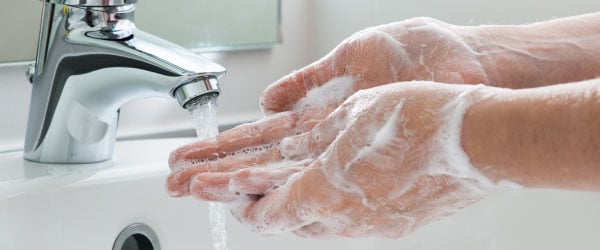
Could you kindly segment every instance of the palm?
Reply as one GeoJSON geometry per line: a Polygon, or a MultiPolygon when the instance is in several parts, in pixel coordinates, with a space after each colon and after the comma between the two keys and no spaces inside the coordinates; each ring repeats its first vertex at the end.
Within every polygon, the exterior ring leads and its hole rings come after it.
{"type": "Polygon", "coordinates": [[[451,26],[434,20],[415,19],[408,21],[385,25],[364,30],[353,35],[345,40],[329,54],[320,60],[302,69],[283,78],[266,89],[263,93],[261,100],[261,104],[266,113],[272,113],[293,110],[296,103],[305,96],[307,92],[314,88],[323,86],[333,79],[341,77],[351,77],[355,80],[352,91],[335,103],[328,103],[328,110],[338,106],[347,97],[359,90],[396,82],[406,81],[423,80],[450,83],[460,83],[473,84],[488,83],[487,76],[479,60],[479,55],[453,33],[451,26]]]}

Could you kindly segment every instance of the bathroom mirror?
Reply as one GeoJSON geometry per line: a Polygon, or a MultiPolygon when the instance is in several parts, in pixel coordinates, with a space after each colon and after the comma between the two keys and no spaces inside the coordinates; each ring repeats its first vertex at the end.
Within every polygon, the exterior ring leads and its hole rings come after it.
{"type": "MultiPolygon", "coordinates": [[[[172,1],[150,0],[139,0],[136,6],[135,21],[137,27],[145,31],[196,51],[216,51],[259,48],[267,48],[279,42],[280,0],[184,0],[172,1]]],[[[42,7],[42,2],[38,0],[22,0],[18,1],[0,0],[5,7],[0,9],[0,31],[2,35],[0,39],[0,63],[30,61],[34,60],[42,7]]]]}

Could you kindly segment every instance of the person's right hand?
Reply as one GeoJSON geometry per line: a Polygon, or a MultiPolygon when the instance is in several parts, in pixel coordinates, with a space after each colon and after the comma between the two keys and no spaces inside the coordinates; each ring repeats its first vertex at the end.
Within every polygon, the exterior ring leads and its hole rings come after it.
{"type": "Polygon", "coordinates": [[[248,124],[220,134],[217,138],[175,151],[172,160],[176,161],[191,155],[207,161],[171,174],[167,183],[170,193],[175,195],[190,194],[198,199],[227,203],[238,220],[258,232],[265,234],[292,232],[305,237],[361,237],[372,236],[397,238],[407,234],[419,227],[453,213],[483,197],[495,184],[470,163],[469,158],[461,149],[461,127],[463,114],[472,103],[497,91],[489,87],[446,84],[430,82],[413,82],[389,84],[361,91],[351,96],[333,112],[308,132],[284,138],[279,146],[261,149],[263,139],[278,135],[290,128],[295,120],[290,111],[273,115],[282,119],[265,120],[261,123],[266,130],[261,131],[248,124]],[[288,119],[291,123],[272,123],[288,119]],[[259,149],[254,154],[246,149],[259,149]],[[215,154],[221,156],[213,160],[215,154]]]}

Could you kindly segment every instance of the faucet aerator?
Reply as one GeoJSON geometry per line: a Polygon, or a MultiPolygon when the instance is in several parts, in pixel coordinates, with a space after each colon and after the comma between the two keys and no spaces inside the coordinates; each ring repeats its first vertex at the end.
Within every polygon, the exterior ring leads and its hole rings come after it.
{"type": "Polygon", "coordinates": [[[204,97],[205,95],[209,95],[218,96],[220,93],[219,85],[217,79],[213,77],[202,77],[193,79],[187,81],[174,89],[173,94],[174,97],[179,103],[183,108],[188,109],[188,105],[195,99],[204,97]]]}

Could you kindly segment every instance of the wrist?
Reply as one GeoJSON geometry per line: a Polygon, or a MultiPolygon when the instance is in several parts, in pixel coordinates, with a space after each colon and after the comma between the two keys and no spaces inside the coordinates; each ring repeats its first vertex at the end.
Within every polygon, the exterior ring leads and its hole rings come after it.
{"type": "Polygon", "coordinates": [[[488,76],[490,86],[516,89],[542,86],[550,82],[558,82],[550,78],[559,78],[563,71],[554,73],[553,77],[548,77],[548,73],[555,72],[557,66],[563,63],[564,57],[557,45],[552,43],[538,40],[532,40],[531,35],[526,32],[524,26],[512,25],[486,25],[482,26],[464,27],[463,37],[477,55],[482,67],[488,76]],[[556,65],[547,65],[544,61],[551,61],[556,65]]]}
{"type": "MultiPolygon", "coordinates": [[[[471,110],[473,106],[487,99],[497,91],[502,91],[502,89],[481,85],[472,86],[464,85],[460,85],[456,88],[461,89],[454,93],[454,97],[447,102],[442,109],[443,113],[440,128],[434,136],[432,152],[436,152],[440,155],[435,155],[431,159],[437,162],[431,166],[442,166],[439,170],[445,174],[463,179],[467,179],[477,185],[483,190],[488,190],[494,188],[507,179],[487,173],[486,165],[481,163],[479,158],[480,154],[475,155],[475,161],[473,161],[473,150],[469,150],[464,146],[465,134],[465,125],[467,113],[471,110]],[[440,162],[450,163],[448,167],[443,167],[445,164],[439,164],[440,159],[444,159],[440,162]]],[[[466,134],[470,136],[473,134],[466,134]]]]}
{"type": "MultiPolygon", "coordinates": [[[[489,179],[492,183],[497,184],[505,180],[512,182],[515,181],[502,170],[503,164],[499,164],[496,157],[506,155],[504,150],[509,142],[505,140],[510,132],[510,128],[503,127],[506,117],[502,116],[494,111],[494,107],[499,103],[495,96],[500,92],[508,92],[513,91],[508,89],[501,89],[488,87],[488,95],[480,95],[472,101],[470,106],[465,112],[461,129],[461,146],[467,155],[472,166],[489,179]],[[490,111],[495,115],[488,115],[490,111]]],[[[501,160],[507,160],[504,156],[501,160]]]]}
{"type": "Polygon", "coordinates": [[[527,187],[561,188],[583,190],[599,190],[598,181],[600,177],[600,155],[596,153],[600,147],[600,140],[597,131],[600,123],[598,119],[600,110],[597,106],[598,80],[521,90],[496,89],[492,95],[472,103],[464,115],[461,138],[461,144],[472,165],[495,183],[500,183],[506,180],[527,187]]]}
{"type": "Polygon", "coordinates": [[[578,32],[571,32],[578,27],[569,24],[567,21],[552,21],[526,25],[489,25],[458,27],[458,33],[477,55],[482,67],[488,75],[489,85],[515,89],[537,87],[569,82],[579,81],[594,78],[600,75],[600,59],[597,55],[600,50],[600,35],[589,30],[578,32]]]}

